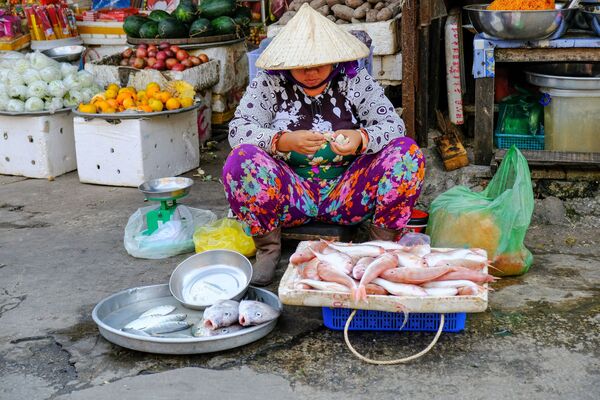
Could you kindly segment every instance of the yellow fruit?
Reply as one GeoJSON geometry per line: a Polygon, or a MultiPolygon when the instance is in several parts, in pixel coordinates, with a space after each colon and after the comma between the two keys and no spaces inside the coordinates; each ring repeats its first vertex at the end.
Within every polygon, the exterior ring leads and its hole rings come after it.
{"type": "Polygon", "coordinates": [[[118,93],[118,92],[120,88],[117,84],[113,83],[109,85],[108,84],[107,90],[113,90],[118,93]]]}
{"type": "Polygon", "coordinates": [[[180,108],[181,104],[179,100],[175,98],[170,98],[166,103],[166,108],[169,110],[174,110],[180,108]]]}
{"type": "Polygon", "coordinates": [[[159,100],[163,103],[167,103],[167,101],[172,97],[169,92],[164,91],[156,94],[155,94],[154,98],[158,99],[159,100]]]}
{"type": "Polygon", "coordinates": [[[81,103],[78,108],[79,111],[83,113],[87,113],[94,114],[97,112],[96,106],[92,104],[85,104],[81,103]]]}
{"type": "Polygon", "coordinates": [[[111,108],[115,108],[115,109],[119,107],[119,103],[114,99],[110,99],[106,101],[111,108]]]}
{"type": "Polygon", "coordinates": [[[117,97],[117,101],[122,104],[125,100],[126,99],[131,98],[129,99],[137,100],[137,97],[135,93],[132,93],[128,91],[124,91],[126,92],[121,92],[117,97]]]}
{"type": "Polygon", "coordinates": [[[180,99],[181,106],[185,108],[186,107],[190,107],[192,106],[194,101],[192,98],[188,97],[184,97],[180,99]]]}
{"type": "Polygon", "coordinates": [[[138,107],[138,111],[151,112],[153,112],[153,109],[148,105],[143,105],[138,107]]]}
{"type": "Polygon", "coordinates": [[[146,97],[149,98],[154,98],[155,94],[160,92],[160,89],[157,84],[156,86],[152,86],[146,89],[146,97]]]}
{"type": "Polygon", "coordinates": [[[159,88],[157,89],[160,90],[160,87],[158,83],[154,82],[149,82],[151,83],[148,83],[146,87],[146,91],[153,87],[159,88]]]}
{"type": "Polygon", "coordinates": [[[125,87],[127,88],[123,88],[119,89],[118,94],[124,93],[127,92],[135,94],[136,92],[134,88],[130,87],[125,87]]]}
{"type": "Polygon", "coordinates": [[[125,99],[124,99],[122,103],[123,107],[128,108],[134,107],[135,105],[135,100],[132,99],[134,98],[129,97],[125,99]]]}
{"type": "Polygon", "coordinates": [[[106,112],[105,110],[109,108],[110,106],[107,101],[101,100],[95,103],[97,110],[101,110],[101,112],[106,112]]]}
{"type": "Polygon", "coordinates": [[[160,100],[154,99],[150,99],[148,102],[148,104],[152,109],[155,112],[159,112],[163,110],[163,104],[160,100]]]}
{"type": "Polygon", "coordinates": [[[111,89],[107,89],[104,94],[105,98],[108,99],[114,99],[117,97],[118,93],[117,91],[111,89]]]}
{"type": "Polygon", "coordinates": [[[97,94],[91,99],[90,104],[96,104],[97,102],[106,100],[104,94],[97,94]]]}
{"type": "Polygon", "coordinates": [[[116,109],[111,107],[107,109],[106,109],[105,113],[109,113],[110,114],[116,113],[116,109]]]}
{"type": "Polygon", "coordinates": [[[137,97],[139,98],[143,97],[147,97],[146,92],[145,90],[142,90],[137,92],[137,97]]]}

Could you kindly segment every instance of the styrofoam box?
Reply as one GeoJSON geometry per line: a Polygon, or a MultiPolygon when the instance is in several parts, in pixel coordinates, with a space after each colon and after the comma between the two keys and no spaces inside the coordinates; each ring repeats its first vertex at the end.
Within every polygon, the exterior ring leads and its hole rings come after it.
{"type": "Polygon", "coordinates": [[[71,112],[64,112],[51,115],[39,116],[8,116],[0,115],[0,174],[15,175],[37,178],[46,178],[50,179],[76,169],[76,161],[73,124],[73,118],[71,112]]]}
{"type": "Polygon", "coordinates": [[[116,186],[137,186],[146,181],[152,179],[179,175],[199,166],[199,146],[197,116],[197,109],[185,112],[146,118],[109,121],[99,118],[89,120],[79,117],[74,117],[74,127],[78,174],[81,182],[116,186]]]}

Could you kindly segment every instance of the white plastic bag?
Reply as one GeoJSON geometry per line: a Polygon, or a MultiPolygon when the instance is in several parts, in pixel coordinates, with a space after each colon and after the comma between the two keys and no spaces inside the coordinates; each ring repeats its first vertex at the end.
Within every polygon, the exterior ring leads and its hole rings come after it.
{"type": "Polygon", "coordinates": [[[145,216],[147,212],[160,207],[159,205],[139,208],[129,219],[125,229],[124,240],[124,245],[128,253],[134,257],[150,259],[160,259],[194,251],[194,243],[192,239],[195,229],[201,226],[211,224],[218,218],[212,211],[193,208],[178,204],[171,221],[159,225],[158,229],[149,236],[142,233],[147,229],[145,216]]]}

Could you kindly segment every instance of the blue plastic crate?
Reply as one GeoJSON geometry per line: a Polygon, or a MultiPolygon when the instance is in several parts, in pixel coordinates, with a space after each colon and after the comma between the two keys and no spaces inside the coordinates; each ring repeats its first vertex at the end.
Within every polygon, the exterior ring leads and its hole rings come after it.
{"type": "Polygon", "coordinates": [[[513,145],[516,145],[517,148],[524,150],[544,150],[544,135],[529,135],[507,134],[495,133],[494,136],[495,146],[498,148],[505,149],[509,148],[513,145]]]}
{"type": "MultiPolygon", "coordinates": [[[[358,310],[349,327],[349,330],[378,331],[398,331],[404,320],[404,314],[400,313],[368,310],[358,310]]],[[[414,331],[435,332],[439,329],[440,314],[434,313],[410,313],[408,320],[402,331],[414,331]]],[[[322,312],[324,323],[327,328],[334,330],[343,330],[347,320],[352,310],[345,308],[337,308],[323,307],[322,312]]],[[[450,313],[445,315],[443,332],[459,332],[464,330],[466,321],[466,313],[450,313]]]]}

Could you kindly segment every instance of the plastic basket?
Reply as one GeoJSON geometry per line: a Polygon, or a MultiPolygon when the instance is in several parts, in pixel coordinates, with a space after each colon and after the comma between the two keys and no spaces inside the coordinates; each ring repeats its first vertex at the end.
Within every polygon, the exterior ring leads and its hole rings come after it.
{"type": "Polygon", "coordinates": [[[525,150],[544,150],[544,135],[528,135],[508,134],[494,133],[495,146],[498,148],[507,149],[511,147],[512,145],[516,145],[517,148],[525,150]]]}
{"type": "MultiPolygon", "coordinates": [[[[349,330],[357,331],[361,330],[366,331],[398,331],[404,321],[404,313],[364,310],[358,310],[349,327],[349,330]]],[[[435,332],[439,329],[440,314],[434,313],[411,313],[406,324],[401,331],[412,331],[435,332]]],[[[345,308],[337,308],[323,307],[322,312],[324,323],[327,328],[334,330],[343,330],[346,322],[352,310],[345,308]]],[[[447,313],[445,317],[443,332],[459,332],[464,330],[466,321],[466,313],[447,313]]]]}

